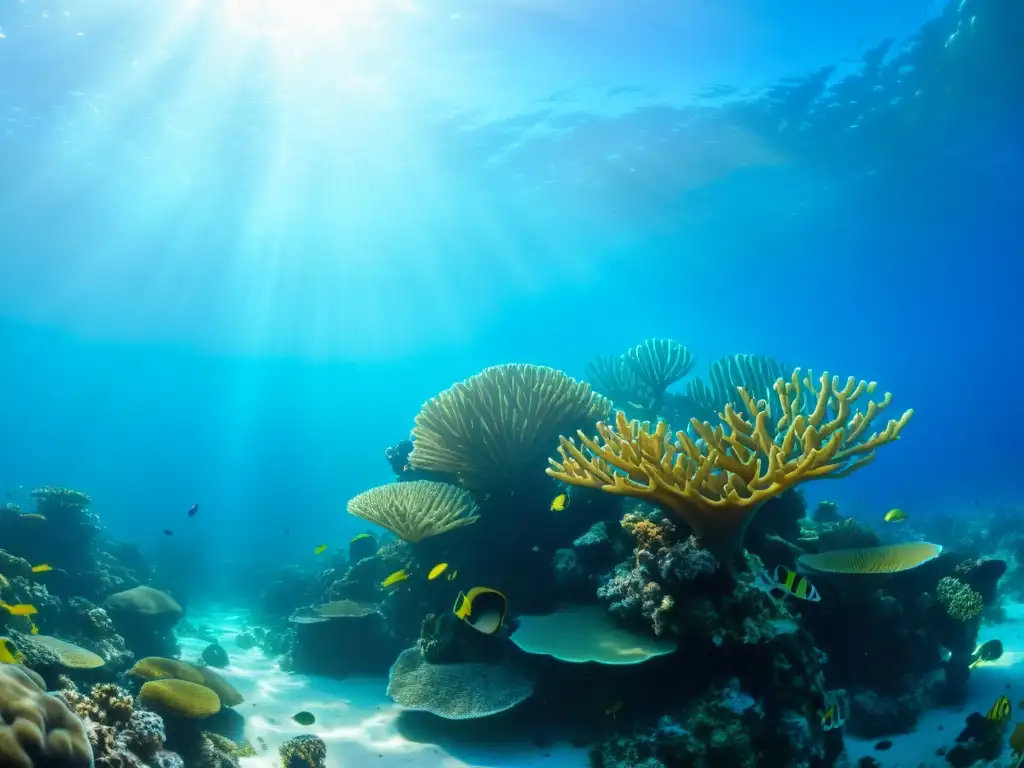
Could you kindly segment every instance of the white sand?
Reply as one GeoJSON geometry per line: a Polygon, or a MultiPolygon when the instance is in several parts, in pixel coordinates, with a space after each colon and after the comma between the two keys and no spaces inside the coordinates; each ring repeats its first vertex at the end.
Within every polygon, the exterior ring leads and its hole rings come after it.
{"type": "MultiPolygon", "coordinates": [[[[246,719],[246,736],[261,755],[241,760],[245,768],[268,768],[279,765],[278,748],[285,740],[301,734],[313,734],[326,741],[328,768],[396,768],[462,768],[466,766],[521,768],[583,768],[589,765],[586,751],[558,745],[541,749],[531,744],[527,733],[522,744],[503,744],[501,749],[455,745],[447,749],[435,744],[411,742],[398,733],[394,721],[401,710],[386,695],[386,678],[353,678],[342,680],[286,673],[258,649],[242,651],[233,638],[245,625],[245,617],[237,612],[188,616],[191,623],[208,628],[230,655],[231,666],[219,671],[233,683],[246,699],[237,709],[246,719]],[[293,715],[305,709],[316,716],[316,724],[304,728],[292,720],[293,715]],[[260,737],[267,749],[263,752],[260,737]]],[[[207,643],[196,638],[181,638],[182,660],[195,661],[207,643]]]]}

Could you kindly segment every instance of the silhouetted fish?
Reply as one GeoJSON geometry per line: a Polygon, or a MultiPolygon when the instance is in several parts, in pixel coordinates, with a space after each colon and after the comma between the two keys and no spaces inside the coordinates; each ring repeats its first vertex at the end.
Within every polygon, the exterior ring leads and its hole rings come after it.
{"type": "Polygon", "coordinates": [[[199,507],[198,503],[194,503],[189,509],[187,513],[187,517],[193,517],[198,511],[199,507]]]}
{"type": "Polygon", "coordinates": [[[164,529],[162,534],[169,536],[173,535],[173,531],[168,529],[164,529]]]}

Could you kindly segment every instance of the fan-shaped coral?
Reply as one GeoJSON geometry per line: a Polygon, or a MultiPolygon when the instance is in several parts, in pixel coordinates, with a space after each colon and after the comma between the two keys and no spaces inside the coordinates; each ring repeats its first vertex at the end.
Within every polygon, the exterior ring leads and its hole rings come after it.
{"type": "Polygon", "coordinates": [[[517,667],[510,663],[465,662],[448,664],[433,664],[425,661],[419,647],[404,650],[395,662],[390,672],[387,692],[399,705],[408,709],[426,711],[444,719],[459,720],[485,717],[510,709],[530,697],[534,690],[534,682],[517,667]]]}
{"type": "Polygon", "coordinates": [[[924,542],[907,542],[897,544],[865,548],[834,550],[817,554],[803,555],[797,561],[801,567],[821,572],[844,574],[891,574],[915,568],[937,557],[943,551],[940,545],[924,542]]]}
{"type": "Polygon", "coordinates": [[[687,347],[676,341],[668,339],[649,339],[630,350],[628,354],[639,379],[653,392],[657,394],[662,393],[672,384],[681,379],[694,367],[696,360],[687,347]]]}
{"type": "Polygon", "coordinates": [[[582,449],[566,437],[560,437],[560,461],[551,460],[548,474],[564,482],[658,502],[682,518],[706,547],[720,555],[735,551],[752,516],[763,502],[808,479],[844,477],[873,459],[876,447],[896,440],[913,413],[910,409],[879,432],[867,433],[872,420],[892,401],[889,393],[879,402],[869,401],[865,410],[853,412],[853,406],[863,395],[872,393],[876,385],[851,378],[841,387],[838,378],[823,374],[817,387],[810,374],[803,377],[797,368],[789,382],[779,379],[773,387],[782,415],[773,421],[771,408],[765,400],[755,402],[742,388],[738,391],[753,419],[747,420],[730,405],[725,407],[723,424],[690,421],[698,440],[681,430],[672,441],[664,421],[652,431],[648,423],[631,422],[619,411],[614,426],[598,423],[598,437],[591,438],[578,431],[582,449]]]}
{"type": "Polygon", "coordinates": [[[409,459],[413,468],[450,475],[469,488],[517,487],[542,466],[550,445],[558,434],[590,425],[608,415],[612,404],[608,399],[592,391],[590,386],[551,368],[522,364],[506,364],[488,368],[432,398],[420,409],[412,435],[414,447],[409,459]]]}
{"type": "Polygon", "coordinates": [[[563,606],[553,614],[520,617],[520,625],[511,637],[512,641],[525,652],[550,656],[569,663],[595,662],[610,665],[625,665],[642,663],[652,658],[674,652],[678,643],[673,639],[657,638],[631,630],[617,623],[602,606],[592,605],[563,606]]]}
{"type": "Polygon", "coordinates": [[[18,640],[19,647],[26,651],[28,646],[34,646],[42,651],[49,659],[51,652],[57,659],[60,666],[73,669],[94,669],[104,666],[105,660],[93,652],[67,641],[54,637],[43,635],[30,635],[20,634],[18,640]]]}
{"type": "Polygon", "coordinates": [[[713,413],[720,413],[727,403],[732,403],[734,407],[739,408],[744,404],[736,395],[740,387],[758,399],[769,398],[776,381],[785,375],[784,365],[769,357],[757,355],[740,354],[729,357],[724,357],[711,363],[709,367],[709,383],[705,383],[697,377],[688,384],[688,395],[700,405],[713,413]]]}
{"type": "Polygon", "coordinates": [[[446,483],[424,480],[410,482],[392,483],[367,490],[351,499],[347,506],[349,513],[385,528],[404,540],[413,543],[478,521],[477,508],[470,494],[465,490],[446,483]]]}
{"type": "Polygon", "coordinates": [[[20,667],[13,665],[2,665],[0,669],[0,764],[7,768],[32,768],[36,766],[51,766],[55,768],[88,768],[92,762],[92,754],[84,725],[59,698],[48,696],[36,680],[20,667]]]}

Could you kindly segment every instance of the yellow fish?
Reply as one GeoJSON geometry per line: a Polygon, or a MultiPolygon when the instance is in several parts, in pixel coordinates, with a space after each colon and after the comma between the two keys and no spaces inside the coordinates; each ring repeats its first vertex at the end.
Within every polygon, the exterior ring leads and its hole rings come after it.
{"type": "Polygon", "coordinates": [[[566,508],[568,497],[566,493],[561,493],[554,498],[550,506],[550,511],[561,512],[566,508]]]}
{"type": "Polygon", "coordinates": [[[408,571],[404,569],[401,569],[388,576],[382,583],[382,587],[388,587],[408,579],[409,575],[408,571]]]}
{"type": "Polygon", "coordinates": [[[33,635],[38,635],[39,633],[39,629],[37,625],[33,622],[32,623],[30,619],[30,633],[33,635]]]}
{"type": "Polygon", "coordinates": [[[24,664],[27,658],[16,649],[10,639],[5,637],[0,637],[0,663],[9,664],[24,664]]]}
{"type": "Polygon", "coordinates": [[[9,580],[2,574],[0,574],[0,588],[6,588],[10,586],[9,580]]]}
{"type": "Polygon", "coordinates": [[[1000,696],[992,706],[986,715],[987,720],[1001,727],[1005,725],[1010,719],[1012,712],[1012,706],[1009,700],[1006,696],[1000,696]]]}
{"type": "Polygon", "coordinates": [[[448,567],[448,563],[439,563],[430,570],[428,574],[428,580],[433,580],[437,578],[441,575],[446,571],[448,567]]]}
{"type": "Polygon", "coordinates": [[[8,611],[11,615],[20,616],[27,616],[36,614],[38,611],[33,605],[27,604],[16,604],[12,605],[2,601],[0,601],[0,606],[8,611]]]}
{"type": "Polygon", "coordinates": [[[467,593],[460,592],[453,608],[456,617],[465,622],[475,629],[485,634],[491,635],[499,631],[503,625],[508,606],[507,598],[501,592],[487,587],[475,587],[467,593]]]}
{"type": "Polygon", "coordinates": [[[369,534],[365,533],[360,533],[355,536],[350,540],[350,544],[361,540],[373,538],[369,534]]]}
{"type": "Polygon", "coordinates": [[[40,564],[32,567],[31,569],[33,573],[41,573],[48,572],[53,570],[52,566],[48,564],[40,564]]]}
{"type": "Polygon", "coordinates": [[[908,516],[903,510],[898,508],[894,508],[887,512],[884,517],[884,522],[901,522],[909,518],[908,516]]]}
{"type": "Polygon", "coordinates": [[[323,553],[327,550],[328,546],[327,544],[321,544],[314,548],[313,553],[315,555],[319,555],[323,553]]]}

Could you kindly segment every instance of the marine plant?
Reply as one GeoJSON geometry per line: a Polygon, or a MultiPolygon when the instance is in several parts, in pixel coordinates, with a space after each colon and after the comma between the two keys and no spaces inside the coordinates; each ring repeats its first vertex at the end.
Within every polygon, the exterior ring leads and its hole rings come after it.
{"type": "Polygon", "coordinates": [[[425,403],[416,418],[412,435],[414,448],[409,458],[413,469],[444,474],[470,489],[514,489],[528,482],[539,470],[548,454],[550,445],[560,433],[591,425],[609,414],[612,402],[591,389],[590,385],[551,368],[526,364],[505,364],[491,367],[447,389],[425,403]]]}
{"type": "Polygon", "coordinates": [[[549,475],[567,483],[622,495],[644,498],[664,506],[683,520],[706,547],[722,557],[740,549],[747,526],[761,504],[806,480],[844,477],[873,460],[876,448],[897,439],[914,412],[910,409],[879,432],[867,433],[874,418],[892,402],[889,392],[878,402],[869,399],[864,410],[854,410],[856,402],[875,391],[875,384],[849,378],[845,385],[825,372],[816,383],[810,371],[804,376],[797,368],[789,381],[778,379],[774,384],[777,418],[767,400],[755,401],[742,387],[738,391],[751,418],[746,418],[727,403],[720,424],[691,420],[695,437],[681,430],[672,439],[665,421],[654,426],[630,420],[619,410],[614,425],[598,423],[596,438],[577,431],[581,447],[568,437],[560,437],[559,460],[550,459],[549,475]]]}
{"type": "Polygon", "coordinates": [[[479,518],[478,509],[471,495],[465,490],[447,483],[425,480],[418,480],[375,487],[356,496],[349,501],[347,507],[349,513],[387,529],[403,540],[412,543],[476,522],[479,518]]]}

